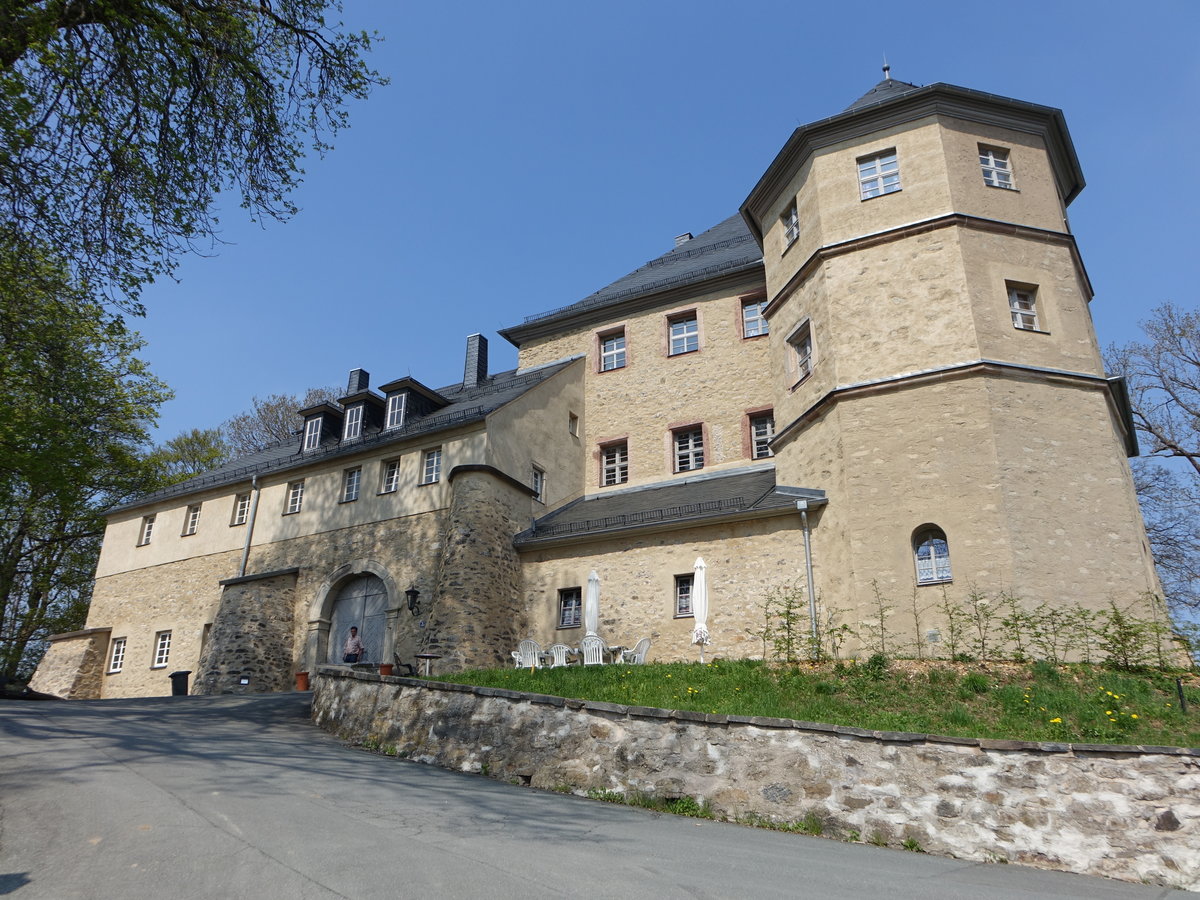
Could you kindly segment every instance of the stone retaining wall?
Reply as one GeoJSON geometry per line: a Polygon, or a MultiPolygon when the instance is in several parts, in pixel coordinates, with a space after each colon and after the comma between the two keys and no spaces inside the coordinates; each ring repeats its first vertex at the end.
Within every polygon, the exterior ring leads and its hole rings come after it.
{"type": "Polygon", "coordinates": [[[370,740],[417,761],[555,790],[637,792],[667,798],[686,796],[710,803],[716,816],[731,819],[762,817],[779,823],[818,817],[828,837],[883,841],[894,847],[909,839],[928,852],[981,861],[1002,861],[1200,890],[1200,750],[966,739],[886,732],[774,719],[712,715],[583,701],[325,668],[316,677],[313,717],[319,727],[353,741],[370,740]]]}

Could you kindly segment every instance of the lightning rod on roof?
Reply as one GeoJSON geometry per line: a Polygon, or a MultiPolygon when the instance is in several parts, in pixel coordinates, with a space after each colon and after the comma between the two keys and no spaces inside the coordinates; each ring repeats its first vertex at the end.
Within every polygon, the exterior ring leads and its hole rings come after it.
{"type": "Polygon", "coordinates": [[[891,80],[890,71],[890,66],[887,61],[885,53],[884,58],[883,66],[882,70],[886,80],[891,80]]]}

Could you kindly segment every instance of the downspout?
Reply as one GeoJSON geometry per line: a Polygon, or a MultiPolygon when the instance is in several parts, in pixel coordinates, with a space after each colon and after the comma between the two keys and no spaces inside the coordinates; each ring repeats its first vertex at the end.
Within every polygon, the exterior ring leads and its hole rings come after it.
{"type": "Polygon", "coordinates": [[[815,660],[820,652],[819,635],[815,599],[815,590],[811,546],[809,521],[807,512],[808,500],[798,500],[795,505],[802,518],[802,528],[806,569],[806,577],[811,629],[812,635],[811,654],[815,660]]]}
{"type": "Polygon", "coordinates": [[[250,509],[245,543],[237,577],[244,577],[253,534],[260,494],[256,474],[252,478],[252,487],[253,495],[250,509]]]}

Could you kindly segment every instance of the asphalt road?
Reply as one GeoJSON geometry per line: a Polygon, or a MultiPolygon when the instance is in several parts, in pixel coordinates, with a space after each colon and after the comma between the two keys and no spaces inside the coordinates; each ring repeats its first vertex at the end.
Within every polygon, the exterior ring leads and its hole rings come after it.
{"type": "Polygon", "coordinates": [[[1014,866],[979,864],[658,814],[508,784],[480,776],[451,772],[349,748],[309,724],[307,693],[244,697],[191,697],[64,703],[0,702],[0,894],[21,900],[87,898],[256,898],[489,898],[571,897],[742,898],[774,897],[865,898],[1146,898],[1184,895],[1170,890],[1014,866]]]}

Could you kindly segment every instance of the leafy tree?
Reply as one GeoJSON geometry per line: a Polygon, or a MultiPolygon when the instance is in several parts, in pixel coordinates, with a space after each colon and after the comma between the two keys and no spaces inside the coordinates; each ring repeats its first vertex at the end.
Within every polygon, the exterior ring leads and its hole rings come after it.
{"type": "Polygon", "coordinates": [[[1200,501],[1200,313],[1184,311],[1169,303],[1157,307],[1142,325],[1147,340],[1108,348],[1105,359],[1110,372],[1127,378],[1135,425],[1146,456],[1133,462],[1134,477],[1163,586],[1173,604],[1200,609],[1200,523],[1196,515],[1200,501]]]}
{"type": "Polygon", "coordinates": [[[147,461],[156,474],[156,480],[165,485],[173,484],[214,469],[230,459],[229,449],[219,429],[190,429],[156,447],[149,455],[147,461]]]}
{"type": "Polygon", "coordinates": [[[21,233],[33,244],[53,247],[72,264],[80,283],[95,286],[127,311],[141,312],[138,297],[142,285],[173,269],[179,254],[216,240],[215,198],[221,190],[234,190],[253,218],[286,219],[296,210],[286,197],[303,176],[299,163],[309,141],[319,153],[347,122],[346,99],[365,97],[372,85],[386,83],[362,61],[372,38],[325,21],[326,10],[341,11],[336,0],[8,0],[0,4],[0,213],[0,223],[21,233]]]}
{"type": "Polygon", "coordinates": [[[0,404],[6,412],[0,419],[0,675],[9,678],[30,673],[47,635],[83,625],[107,507],[156,485],[141,452],[159,405],[169,394],[135,355],[143,342],[94,302],[72,277],[65,263],[0,231],[0,404]]]}
{"type": "Polygon", "coordinates": [[[233,455],[237,456],[256,452],[278,442],[289,440],[303,427],[303,420],[297,415],[297,411],[325,402],[334,403],[341,394],[335,387],[315,387],[308,389],[303,398],[293,394],[276,394],[265,397],[253,397],[251,410],[233,416],[221,426],[222,436],[233,455]]]}

